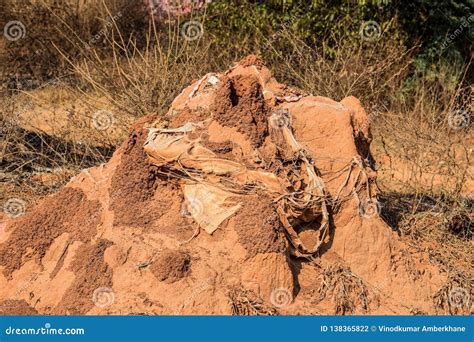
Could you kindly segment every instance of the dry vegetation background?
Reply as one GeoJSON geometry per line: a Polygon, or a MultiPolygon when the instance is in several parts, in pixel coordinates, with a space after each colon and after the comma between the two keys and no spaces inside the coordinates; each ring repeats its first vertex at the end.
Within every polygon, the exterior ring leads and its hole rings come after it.
{"type": "MultiPolygon", "coordinates": [[[[461,63],[440,56],[431,67],[420,71],[416,64],[421,43],[406,44],[402,39],[396,18],[390,18],[381,25],[376,39],[363,39],[358,31],[332,32],[318,44],[313,44],[296,30],[291,17],[271,33],[251,26],[243,28],[249,35],[219,33],[214,13],[206,9],[178,17],[152,21],[141,1],[108,0],[104,1],[70,0],[17,1],[0,0],[0,27],[12,20],[19,20],[26,30],[20,39],[10,40],[3,35],[0,39],[0,107],[1,133],[0,156],[0,205],[14,198],[24,200],[26,210],[44,196],[55,191],[81,170],[107,161],[136,118],[152,113],[164,113],[172,101],[190,81],[212,71],[223,70],[248,53],[259,54],[279,80],[306,92],[339,100],[352,94],[361,100],[371,119],[374,140],[372,150],[379,178],[381,213],[390,226],[411,242],[414,248],[429,252],[433,262],[443,266],[452,276],[452,284],[473,283],[473,165],[474,144],[472,118],[473,93],[471,57],[467,56],[461,63]],[[194,41],[183,37],[182,26],[191,20],[202,23],[202,31],[194,41]]],[[[446,295],[440,294],[440,307],[446,295]]]]}

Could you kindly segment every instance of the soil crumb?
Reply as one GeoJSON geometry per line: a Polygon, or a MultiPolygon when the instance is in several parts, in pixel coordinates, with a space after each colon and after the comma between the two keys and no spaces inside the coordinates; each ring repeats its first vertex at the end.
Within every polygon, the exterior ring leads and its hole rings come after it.
{"type": "Polygon", "coordinates": [[[166,283],[172,283],[177,281],[185,277],[190,273],[191,261],[191,257],[187,252],[175,250],[166,250],[161,253],[159,257],[151,266],[151,270],[154,275],[159,281],[163,281],[166,283]]]}
{"type": "Polygon", "coordinates": [[[251,257],[260,253],[283,252],[287,249],[287,241],[280,227],[280,220],[270,198],[262,195],[260,196],[253,196],[252,200],[246,201],[238,212],[235,217],[235,229],[239,237],[239,241],[245,248],[248,252],[248,256],[251,257]]]}
{"type": "Polygon", "coordinates": [[[46,199],[30,213],[15,221],[10,228],[12,232],[8,240],[0,245],[0,265],[4,267],[3,274],[11,280],[12,273],[22,267],[26,260],[33,257],[39,264],[55,239],[64,233],[69,233],[72,240],[87,242],[96,234],[96,228],[100,222],[102,208],[99,201],[89,201],[82,190],[66,187],[54,196],[46,199]]]}

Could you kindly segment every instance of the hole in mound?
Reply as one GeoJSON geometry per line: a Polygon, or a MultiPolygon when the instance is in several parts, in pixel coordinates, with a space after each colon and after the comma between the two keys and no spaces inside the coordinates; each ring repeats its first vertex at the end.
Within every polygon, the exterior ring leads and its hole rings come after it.
{"type": "Polygon", "coordinates": [[[164,250],[160,255],[157,260],[153,263],[150,269],[154,276],[160,281],[167,283],[172,283],[177,281],[185,277],[190,273],[191,261],[191,257],[187,252],[175,250],[164,250]]]}
{"type": "Polygon", "coordinates": [[[20,269],[28,258],[23,258],[27,252],[39,262],[40,262],[55,239],[64,233],[69,233],[71,240],[88,241],[96,234],[96,228],[100,221],[102,209],[99,202],[87,200],[82,190],[65,187],[58,194],[43,201],[30,213],[15,221],[10,228],[12,232],[8,240],[0,245],[0,265],[4,266],[3,272],[7,278],[11,279],[12,273],[16,270],[20,269]]]}

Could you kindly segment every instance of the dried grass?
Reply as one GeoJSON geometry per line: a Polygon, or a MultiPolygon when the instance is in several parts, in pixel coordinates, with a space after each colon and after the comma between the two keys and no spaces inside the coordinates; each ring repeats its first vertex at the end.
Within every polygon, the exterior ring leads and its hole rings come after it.
{"type": "Polygon", "coordinates": [[[227,294],[232,311],[232,315],[272,315],[276,315],[279,313],[276,309],[265,304],[263,300],[254,293],[253,291],[240,288],[232,288],[227,294]]]}
{"type": "Polygon", "coordinates": [[[332,300],[334,304],[334,313],[339,315],[352,314],[360,310],[366,313],[369,309],[368,289],[361,279],[353,274],[348,267],[336,263],[325,267],[319,277],[320,285],[317,292],[319,293],[319,302],[328,299],[332,300]]]}

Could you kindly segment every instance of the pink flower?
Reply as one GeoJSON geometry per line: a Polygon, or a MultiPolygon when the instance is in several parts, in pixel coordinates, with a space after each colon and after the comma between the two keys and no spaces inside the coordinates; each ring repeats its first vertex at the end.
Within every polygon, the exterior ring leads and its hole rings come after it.
{"type": "Polygon", "coordinates": [[[213,0],[144,0],[145,5],[148,12],[150,16],[156,20],[159,19],[173,18],[178,16],[185,15],[190,13],[194,10],[198,10],[202,8],[213,0]]]}

